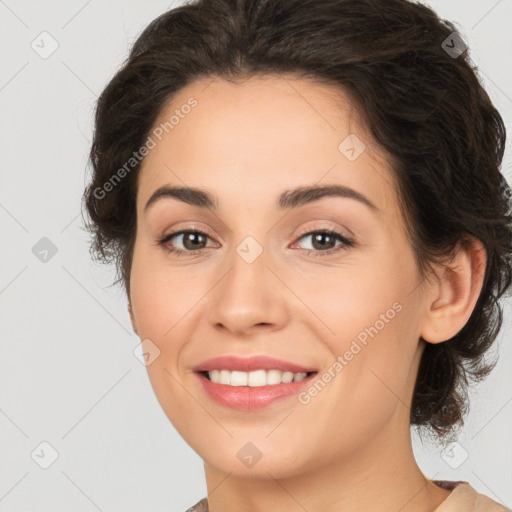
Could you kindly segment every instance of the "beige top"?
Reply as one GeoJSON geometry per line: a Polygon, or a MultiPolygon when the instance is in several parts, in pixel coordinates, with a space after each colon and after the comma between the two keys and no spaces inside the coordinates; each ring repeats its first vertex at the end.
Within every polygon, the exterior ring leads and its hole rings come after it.
{"type": "MultiPolygon", "coordinates": [[[[460,481],[450,481],[432,480],[436,485],[452,491],[448,497],[432,512],[512,512],[512,509],[508,509],[502,505],[488,497],[477,492],[468,482],[460,481]]],[[[207,498],[204,498],[195,505],[185,512],[209,512],[207,498]]]]}
{"type": "Polygon", "coordinates": [[[485,495],[478,493],[468,482],[462,481],[453,482],[451,481],[438,481],[434,480],[434,483],[439,486],[452,491],[449,495],[434,512],[508,512],[512,511],[485,495]]]}

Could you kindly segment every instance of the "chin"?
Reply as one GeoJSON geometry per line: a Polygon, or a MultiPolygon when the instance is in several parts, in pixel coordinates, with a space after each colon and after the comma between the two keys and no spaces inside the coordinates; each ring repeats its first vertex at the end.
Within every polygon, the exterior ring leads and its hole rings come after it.
{"type": "Polygon", "coordinates": [[[230,475],[231,477],[269,479],[276,478],[276,479],[287,478],[306,471],[311,465],[300,448],[291,445],[287,447],[290,453],[284,452],[283,447],[275,446],[263,440],[259,443],[256,439],[254,442],[231,439],[225,443],[219,443],[218,440],[209,442],[202,441],[196,446],[191,446],[205,462],[217,470],[230,475]],[[297,456],[297,451],[301,451],[301,460],[297,456]]]}

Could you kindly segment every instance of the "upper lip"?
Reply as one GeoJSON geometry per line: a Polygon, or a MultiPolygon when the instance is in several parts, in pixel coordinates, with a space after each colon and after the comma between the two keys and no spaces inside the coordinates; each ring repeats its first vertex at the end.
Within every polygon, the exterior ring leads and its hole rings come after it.
{"type": "Polygon", "coordinates": [[[272,369],[276,369],[284,372],[288,371],[294,373],[305,373],[314,372],[317,370],[287,361],[263,355],[248,357],[242,357],[231,355],[225,355],[206,360],[195,366],[193,370],[197,372],[217,370],[242,371],[247,372],[262,369],[268,370],[272,369]]]}

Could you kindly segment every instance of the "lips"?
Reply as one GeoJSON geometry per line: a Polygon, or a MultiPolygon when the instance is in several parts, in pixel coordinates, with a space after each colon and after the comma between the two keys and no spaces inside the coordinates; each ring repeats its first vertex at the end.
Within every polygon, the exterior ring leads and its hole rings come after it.
{"type": "Polygon", "coordinates": [[[198,380],[200,385],[207,396],[218,404],[231,409],[243,411],[255,411],[266,407],[273,403],[292,398],[299,393],[306,387],[310,385],[311,381],[315,378],[316,372],[311,374],[299,381],[258,387],[242,386],[234,387],[229,385],[214,383],[204,376],[203,372],[196,372],[195,375],[198,380]]]}
{"type": "Polygon", "coordinates": [[[206,360],[193,368],[201,386],[208,397],[224,407],[245,411],[258,410],[264,408],[277,401],[292,397],[298,393],[308,385],[317,373],[316,369],[288,361],[262,355],[245,358],[232,355],[228,355],[206,360]],[[285,383],[252,387],[248,385],[234,386],[212,382],[206,374],[214,370],[224,370],[246,372],[252,372],[256,370],[278,370],[282,372],[301,373],[308,374],[302,380],[285,383]]]}
{"type": "Polygon", "coordinates": [[[267,370],[276,369],[283,372],[304,373],[317,372],[315,368],[304,366],[284,360],[262,355],[245,358],[232,355],[225,355],[206,360],[202,362],[192,369],[196,372],[202,372],[216,370],[223,370],[248,372],[262,369],[267,370]]]}

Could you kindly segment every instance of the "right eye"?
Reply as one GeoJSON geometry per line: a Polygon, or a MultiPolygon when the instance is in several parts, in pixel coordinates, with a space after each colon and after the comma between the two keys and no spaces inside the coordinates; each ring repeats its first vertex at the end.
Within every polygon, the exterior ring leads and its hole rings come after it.
{"type": "Polygon", "coordinates": [[[178,256],[183,254],[196,255],[201,254],[201,250],[205,247],[194,247],[194,245],[202,245],[207,238],[210,238],[208,234],[198,230],[181,230],[179,231],[173,232],[166,235],[158,241],[158,245],[162,246],[168,253],[172,253],[178,256]],[[174,244],[169,245],[169,242],[173,239],[179,237],[183,237],[181,242],[184,248],[185,249],[181,249],[174,247],[174,244]]]}

